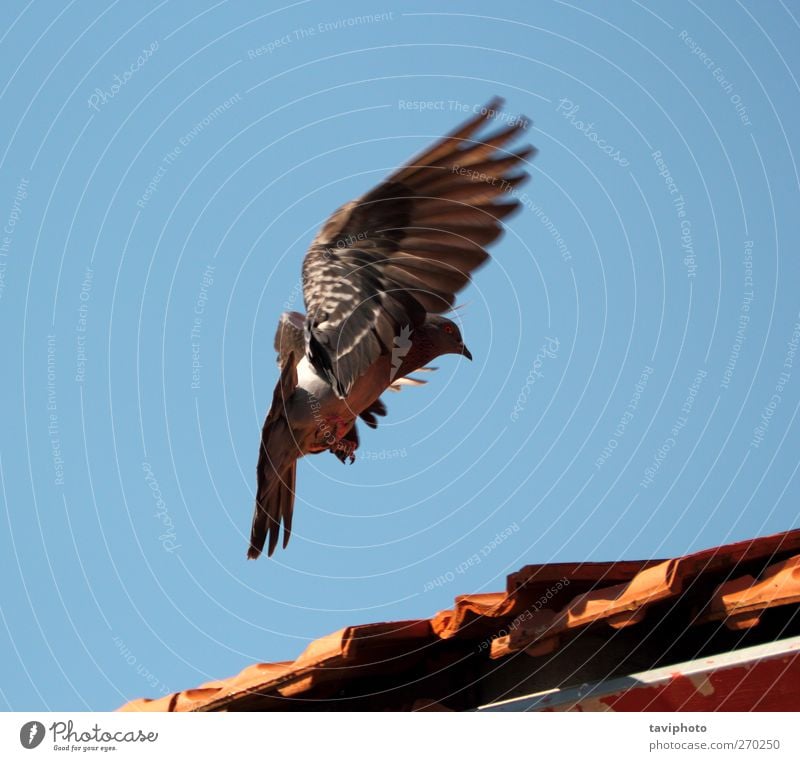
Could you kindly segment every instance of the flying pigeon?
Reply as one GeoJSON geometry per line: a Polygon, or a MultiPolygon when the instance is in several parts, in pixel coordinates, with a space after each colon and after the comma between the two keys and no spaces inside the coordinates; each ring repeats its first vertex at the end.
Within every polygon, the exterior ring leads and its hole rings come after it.
{"type": "Polygon", "coordinates": [[[490,257],[483,248],[502,235],[501,221],[520,205],[512,191],[528,177],[521,165],[536,152],[529,144],[513,152],[505,148],[528,124],[523,118],[480,139],[477,133],[500,110],[502,99],[494,98],[473,117],[407,163],[367,193],[336,210],[314,238],[301,268],[306,314],[286,311],[280,318],[275,338],[280,375],[262,432],[257,469],[257,489],[248,558],[257,559],[268,540],[268,556],[275,552],[282,524],[284,549],[291,535],[297,459],[308,454],[330,451],[342,461],[353,460],[358,443],[357,418],[373,429],[387,410],[380,398],[384,391],[424,382],[411,376],[443,353],[471,357],[456,323],[442,315],[453,307],[456,294],[468,284],[472,273],[490,257]]]}

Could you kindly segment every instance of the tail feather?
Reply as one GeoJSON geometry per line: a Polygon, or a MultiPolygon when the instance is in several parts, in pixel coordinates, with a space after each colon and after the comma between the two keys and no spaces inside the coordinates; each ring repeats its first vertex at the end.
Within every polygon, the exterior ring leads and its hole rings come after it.
{"type": "Polygon", "coordinates": [[[269,485],[263,496],[257,499],[254,511],[249,548],[247,554],[249,559],[258,559],[267,543],[267,555],[271,557],[277,546],[282,522],[283,524],[283,548],[287,546],[291,533],[295,487],[296,459],[282,474],[271,469],[269,477],[269,485]]]}
{"type": "Polygon", "coordinates": [[[283,547],[287,545],[291,531],[295,487],[296,465],[298,453],[285,412],[285,408],[297,385],[297,373],[294,358],[291,353],[282,367],[281,375],[274,392],[271,406],[262,430],[261,443],[257,469],[257,489],[250,541],[247,555],[251,560],[260,557],[268,538],[268,555],[272,555],[277,545],[282,522],[284,527],[283,547]]]}
{"type": "MultiPolygon", "coordinates": [[[[285,498],[289,504],[284,503],[283,515],[284,517],[284,529],[282,546],[285,550],[287,546],[291,535],[293,514],[293,503],[295,495],[297,461],[295,460],[291,464],[286,482],[287,488],[285,498]]],[[[272,551],[268,552],[271,556],[272,551]]]]}

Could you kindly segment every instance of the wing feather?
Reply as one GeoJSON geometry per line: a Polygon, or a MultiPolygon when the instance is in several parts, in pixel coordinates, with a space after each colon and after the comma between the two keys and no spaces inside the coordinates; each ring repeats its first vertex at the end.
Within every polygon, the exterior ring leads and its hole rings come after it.
{"type": "Polygon", "coordinates": [[[278,366],[282,368],[287,360],[292,356],[296,362],[305,352],[305,342],[304,333],[305,315],[295,311],[288,311],[281,314],[274,340],[274,348],[278,355],[278,366]]]}
{"type": "Polygon", "coordinates": [[[472,273],[490,257],[484,248],[502,233],[501,221],[520,206],[512,191],[528,177],[521,169],[535,150],[527,145],[513,152],[504,148],[523,131],[527,122],[519,120],[480,139],[478,132],[500,108],[502,100],[495,97],[478,114],[416,156],[359,199],[342,206],[325,223],[312,244],[303,264],[304,297],[307,309],[305,338],[307,354],[315,369],[327,379],[338,396],[343,397],[383,352],[389,351],[400,330],[424,323],[426,312],[440,313],[452,307],[457,293],[469,283],[472,273]]]}

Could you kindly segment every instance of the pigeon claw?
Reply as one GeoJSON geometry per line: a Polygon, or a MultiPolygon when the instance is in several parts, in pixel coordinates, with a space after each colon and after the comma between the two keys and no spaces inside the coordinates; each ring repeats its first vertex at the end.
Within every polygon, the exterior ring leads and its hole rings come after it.
{"type": "Polygon", "coordinates": [[[355,451],[357,443],[347,439],[340,439],[329,450],[344,464],[349,458],[350,465],[354,463],[356,458],[355,451]]]}

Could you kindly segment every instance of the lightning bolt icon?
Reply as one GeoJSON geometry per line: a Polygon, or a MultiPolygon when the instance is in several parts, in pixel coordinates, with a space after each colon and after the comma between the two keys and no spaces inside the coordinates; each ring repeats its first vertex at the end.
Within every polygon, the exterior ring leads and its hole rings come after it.
{"type": "Polygon", "coordinates": [[[389,379],[393,381],[396,374],[400,368],[403,359],[413,344],[410,338],[411,330],[411,326],[404,326],[401,330],[400,335],[394,337],[394,346],[391,357],[392,371],[389,379]]]}
{"type": "Polygon", "coordinates": [[[38,733],[38,725],[35,723],[31,725],[28,744],[31,745],[34,739],[38,733]]]}

